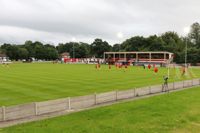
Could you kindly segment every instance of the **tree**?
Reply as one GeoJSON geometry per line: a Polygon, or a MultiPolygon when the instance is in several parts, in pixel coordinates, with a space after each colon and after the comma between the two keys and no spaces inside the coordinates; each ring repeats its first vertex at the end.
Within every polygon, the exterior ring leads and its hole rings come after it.
{"type": "Polygon", "coordinates": [[[59,44],[58,45],[56,48],[57,49],[59,54],[66,52],[70,52],[71,48],[72,50],[73,44],[71,43],[64,43],[66,44],[61,43],[59,44]]]}
{"type": "Polygon", "coordinates": [[[103,53],[111,50],[111,46],[105,41],[102,41],[102,39],[95,39],[93,43],[91,45],[91,54],[96,57],[99,58],[103,58],[103,53]]]}
{"type": "Polygon", "coordinates": [[[196,47],[190,47],[192,48],[188,48],[188,56],[187,61],[190,63],[194,63],[192,64],[199,63],[200,55],[200,49],[194,48],[196,47]]]}
{"type": "Polygon", "coordinates": [[[112,48],[112,51],[117,52],[121,51],[121,44],[114,44],[112,48]]]}
{"type": "Polygon", "coordinates": [[[44,47],[46,52],[45,53],[45,57],[43,57],[47,60],[54,60],[59,58],[59,55],[57,49],[55,48],[56,47],[48,44],[44,45],[44,47]]]}
{"type": "Polygon", "coordinates": [[[164,50],[170,52],[174,53],[175,55],[174,61],[179,63],[183,63],[184,62],[185,52],[185,38],[180,38],[178,34],[175,32],[170,32],[172,31],[168,32],[167,32],[161,35],[161,37],[164,42],[164,50]]]}
{"type": "Polygon", "coordinates": [[[145,38],[141,36],[136,36],[134,37],[133,37],[129,39],[128,39],[122,43],[121,48],[126,51],[147,51],[148,47],[148,44],[146,38],[145,38]]]}
{"type": "Polygon", "coordinates": [[[26,41],[24,45],[24,48],[26,48],[29,54],[28,55],[29,59],[31,57],[35,57],[36,56],[35,53],[35,43],[34,43],[31,41],[26,41]]]}
{"type": "Polygon", "coordinates": [[[20,59],[28,59],[29,52],[28,51],[26,48],[18,48],[18,52],[19,56],[18,54],[19,58],[20,59]]]}
{"type": "Polygon", "coordinates": [[[42,43],[37,41],[35,42],[34,43],[35,47],[34,48],[35,52],[35,56],[33,56],[37,59],[45,59],[46,53],[46,51],[42,43]]]}
{"type": "Polygon", "coordinates": [[[79,53],[78,48],[79,50],[79,43],[75,42],[70,42],[67,44],[67,48],[69,49],[67,52],[69,51],[71,57],[74,58],[78,58],[79,57],[78,53],[79,55],[78,51],[79,53]]]}
{"type": "Polygon", "coordinates": [[[200,24],[196,22],[197,23],[192,24],[191,27],[191,32],[190,30],[189,37],[192,42],[193,42],[194,46],[198,47],[199,49],[200,47],[200,24]]]}
{"type": "Polygon", "coordinates": [[[78,49],[77,47],[76,49],[76,58],[85,58],[90,56],[90,48],[89,44],[85,43],[81,43],[83,42],[79,43],[78,49]]]}
{"type": "Polygon", "coordinates": [[[180,38],[176,32],[170,32],[172,31],[168,32],[167,32],[161,35],[161,37],[164,42],[164,49],[167,51],[174,52],[174,51],[177,46],[177,45],[181,39],[180,38]]]}
{"type": "Polygon", "coordinates": [[[150,35],[147,39],[147,42],[148,44],[146,49],[148,49],[148,51],[164,51],[164,42],[161,37],[158,37],[155,35],[151,36],[150,35]]]}
{"type": "Polygon", "coordinates": [[[20,55],[19,50],[19,49],[17,45],[5,44],[4,43],[1,47],[1,49],[3,49],[8,57],[11,59],[18,60],[19,58],[19,53],[20,55]]]}

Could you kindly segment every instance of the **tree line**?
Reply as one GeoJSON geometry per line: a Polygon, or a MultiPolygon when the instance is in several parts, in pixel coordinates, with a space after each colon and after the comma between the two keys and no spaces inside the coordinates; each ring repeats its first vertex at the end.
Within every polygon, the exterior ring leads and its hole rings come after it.
{"type": "Polygon", "coordinates": [[[9,44],[5,43],[0,46],[0,52],[5,54],[12,60],[17,60],[33,58],[45,60],[53,60],[58,59],[60,54],[64,52],[69,52],[70,56],[76,58],[88,58],[93,57],[102,58],[105,51],[116,51],[114,52],[123,51],[166,51],[171,52],[175,54],[175,62],[179,63],[183,63],[185,59],[186,43],[188,47],[187,51],[188,55],[188,62],[192,63],[196,63],[200,62],[200,24],[196,22],[196,23],[192,24],[190,32],[186,37],[180,37],[177,33],[172,31],[166,32],[160,35],[152,35],[148,37],[138,36],[131,37],[120,44],[115,44],[112,46],[106,41],[97,38],[90,44],[82,42],[74,42],[60,43],[56,46],[48,44],[44,44],[38,41],[34,42],[30,41],[27,41],[23,44],[9,44]]]}

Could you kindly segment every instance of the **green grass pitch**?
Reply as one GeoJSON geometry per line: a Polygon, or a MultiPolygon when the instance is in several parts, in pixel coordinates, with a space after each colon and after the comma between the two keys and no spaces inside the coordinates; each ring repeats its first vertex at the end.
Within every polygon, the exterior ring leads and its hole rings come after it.
{"type": "MultiPolygon", "coordinates": [[[[143,69],[143,67],[135,67],[131,66],[125,71],[122,69],[116,69],[114,65],[110,71],[107,65],[102,65],[99,71],[95,69],[95,65],[71,64],[63,64],[41,63],[32,63],[28,64],[18,63],[13,63],[8,66],[0,65],[0,106],[6,105],[5,106],[25,103],[41,101],[66,97],[71,96],[77,96],[103,92],[115,90],[131,89],[132,88],[150,85],[159,84],[163,83],[163,75],[167,74],[167,68],[159,68],[159,72],[157,74],[152,71],[154,70],[143,69]]],[[[170,82],[174,81],[193,78],[200,77],[200,70],[195,68],[191,69],[191,73],[187,76],[180,77],[180,70],[171,68],[170,71],[170,82]]]]}
{"type": "Polygon", "coordinates": [[[19,125],[3,129],[0,129],[0,133],[199,133],[200,127],[200,88],[198,87],[190,89],[172,93],[167,93],[163,95],[153,97],[140,100],[117,104],[115,105],[89,110],[46,120],[19,125]]]}

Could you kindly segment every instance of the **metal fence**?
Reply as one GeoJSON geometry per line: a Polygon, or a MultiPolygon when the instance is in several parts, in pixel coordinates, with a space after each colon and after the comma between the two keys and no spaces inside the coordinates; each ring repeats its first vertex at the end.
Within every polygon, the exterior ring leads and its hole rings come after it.
{"type": "MultiPolygon", "coordinates": [[[[148,95],[163,92],[164,90],[163,85],[154,85],[156,86],[151,86],[139,88],[132,89],[128,90],[114,91],[103,93],[84,96],[75,97],[52,100],[42,102],[38,102],[20,105],[5,107],[6,106],[0,107],[0,121],[6,121],[27,118],[40,115],[47,114],[55,112],[71,110],[83,109],[107,102],[114,102],[118,100],[128,99],[131,98],[148,95]]],[[[177,82],[169,83],[168,86],[167,90],[175,90],[184,88],[189,87],[200,85],[200,79],[194,79],[192,80],[188,80],[177,82]]]]}

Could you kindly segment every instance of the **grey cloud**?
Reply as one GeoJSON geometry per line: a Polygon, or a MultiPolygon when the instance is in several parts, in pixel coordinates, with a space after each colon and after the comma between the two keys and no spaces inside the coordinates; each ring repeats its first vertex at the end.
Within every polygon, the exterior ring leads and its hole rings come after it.
{"type": "Polygon", "coordinates": [[[63,41],[70,41],[72,37],[76,37],[78,41],[92,42],[92,38],[100,37],[113,43],[116,43],[122,41],[122,39],[118,39],[116,35],[118,31],[124,33],[124,39],[131,36],[138,35],[142,35],[147,36],[151,34],[159,34],[166,31],[172,30],[176,31],[180,34],[183,34],[183,28],[190,25],[194,22],[199,21],[200,10],[199,9],[200,1],[196,0],[191,1],[187,0],[177,0],[173,1],[165,0],[114,0],[0,0],[0,26],[4,27],[4,28],[0,29],[0,33],[6,33],[4,34],[0,34],[0,42],[22,42],[27,39],[49,41],[56,43],[63,41]],[[19,33],[20,30],[21,35],[15,35],[15,33],[19,33]],[[5,27],[10,27],[8,32],[5,27]],[[29,35],[24,36],[24,34],[29,34],[29,35]],[[30,33],[34,32],[34,34],[30,34],[30,33]]]}

